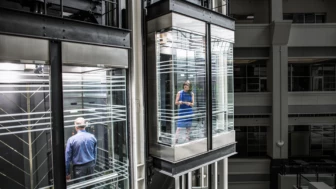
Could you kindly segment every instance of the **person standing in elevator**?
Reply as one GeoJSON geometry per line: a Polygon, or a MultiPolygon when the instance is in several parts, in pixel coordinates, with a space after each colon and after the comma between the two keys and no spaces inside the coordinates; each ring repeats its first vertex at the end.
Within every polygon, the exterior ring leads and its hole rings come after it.
{"type": "MultiPolygon", "coordinates": [[[[93,134],[88,133],[85,129],[86,123],[84,118],[78,117],[74,123],[77,134],[69,138],[67,142],[65,155],[66,167],[66,180],[70,180],[71,176],[70,175],[70,161],[73,165],[73,173],[74,179],[86,176],[93,174],[96,162],[97,150],[97,140],[93,134]]],[[[84,178],[79,180],[85,180],[84,178]]]]}
{"type": "Polygon", "coordinates": [[[175,104],[179,106],[178,113],[177,127],[175,136],[176,138],[176,144],[178,144],[178,141],[180,137],[180,132],[185,129],[186,134],[184,138],[184,141],[188,142],[190,139],[190,131],[192,124],[192,118],[193,112],[192,108],[194,104],[194,94],[192,91],[192,85],[189,80],[188,80],[183,83],[183,90],[180,90],[176,95],[175,104]]]}

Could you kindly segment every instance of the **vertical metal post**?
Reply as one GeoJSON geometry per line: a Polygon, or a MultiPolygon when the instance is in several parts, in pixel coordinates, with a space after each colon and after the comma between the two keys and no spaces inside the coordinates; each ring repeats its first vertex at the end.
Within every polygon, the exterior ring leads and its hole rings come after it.
{"type": "MultiPolygon", "coordinates": [[[[186,189],[192,189],[192,172],[189,172],[188,175],[188,182],[187,180],[188,184],[188,188],[186,189]]],[[[336,179],[336,175],[334,178],[336,179]]],[[[336,185],[336,181],[335,179],[335,183],[336,185]]]]}
{"type": "Polygon", "coordinates": [[[207,176],[207,185],[208,189],[212,189],[213,183],[212,184],[213,178],[213,173],[212,175],[213,167],[212,166],[214,165],[209,164],[211,165],[206,166],[208,167],[207,176]]]}
{"type": "Polygon", "coordinates": [[[223,160],[224,170],[224,175],[223,173],[224,179],[224,188],[222,189],[228,189],[228,158],[227,157],[223,160]]]}
{"type": "Polygon", "coordinates": [[[44,0],[44,14],[47,15],[47,0],[44,0]]]}
{"type": "Polygon", "coordinates": [[[60,11],[61,13],[60,15],[63,19],[63,0],[60,0],[60,11]]]}
{"type": "Polygon", "coordinates": [[[208,23],[207,22],[206,29],[206,76],[206,104],[207,126],[207,149],[208,151],[212,150],[213,146],[212,148],[212,73],[211,69],[212,65],[211,54],[211,25],[208,23]]]}
{"type": "Polygon", "coordinates": [[[176,176],[178,177],[175,177],[175,189],[180,189],[180,176],[176,176]]]}
{"type": "MultiPolygon", "coordinates": [[[[30,126],[29,125],[28,130],[29,130],[28,135],[29,154],[29,158],[30,176],[30,185],[32,189],[34,188],[34,182],[33,165],[33,157],[32,150],[33,152],[32,145],[32,133],[31,131],[32,127],[30,126]]],[[[32,124],[31,123],[30,119],[31,119],[30,113],[31,111],[31,102],[30,104],[31,99],[30,99],[31,97],[28,91],[27,93],[27,108],[28,118],[27,116],[28,125],[32,124]]],[[[29,89],[31,88],[27,87],[27,91],[31,90],[29,89]]]]}
{"type": "Polygon", "coordinates": [[[213,180],[212,184],[212,188],[209,187],[209,189],[218,189],[218,162],[215,162],[213,165],[213,169],[212,182],[213,180]]]}
{"type": "Polygon", "coordinates": [[[182,175],[181,178],[182,176],[182,184],[181,189],[186,189],[186,175],[182,175]]]}
{"type": "Polygon", "coordinates": [[[116,15],[117,25],[118,28],[122,28],[121,15],[122,14],[121,11],[121,0],[118,0],[116,1],[117,5],[117,11],[116,15]]]}
{"type": "Polygon", "coordinates": [[[200,179],[200,184],[201,188],[204,188],[205,187],[204,178],[204,167],[201,168],[200,179]]]}
{"type": "Polygon", "coordinates": [[[213,4],[212,0],[208,0],[208,9],[212,10],[213,8],[213,4]]]}
{"type": "Polygon", "coordinates": [[[66,187],[65,159],[64,138],[64,127],[63,104],[63,97],[62,74],[62,57],[61,42],[52,40],[49,45],[50,66],[51,70],[50,82],[51,88],[50,95],[51,93],[51,105],[52,127],[52,143],[53,167],[54,185],[54,189],[65,189],[66,187]]]}

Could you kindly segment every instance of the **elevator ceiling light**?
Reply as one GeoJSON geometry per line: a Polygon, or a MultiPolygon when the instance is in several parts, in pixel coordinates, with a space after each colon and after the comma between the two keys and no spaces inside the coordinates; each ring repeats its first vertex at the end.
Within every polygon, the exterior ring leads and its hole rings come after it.
{"type": "Polygon", "coordinates": [[[24,69],[24,64],[20,64],[8,63],[0,63],[0,70],[9,71],[23,71],[24,69]]]}

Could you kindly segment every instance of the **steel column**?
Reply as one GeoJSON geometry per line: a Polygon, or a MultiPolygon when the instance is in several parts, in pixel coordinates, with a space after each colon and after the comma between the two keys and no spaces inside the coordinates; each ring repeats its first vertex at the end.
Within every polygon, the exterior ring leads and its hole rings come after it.
{"type": "MultiPolygon", "coordinates": [[[[212,174],[213,172],[212,176],[213,180],[212,178],[212,188],[214,189],[218,189],[218,162],[216,162],[212,165],[213,167],[213,169],[212,172],[213,170],[212,174]]],[[[209,189],[211,189],[210,186],[209,189]]]]}
{"type": "Polygon", "coordinates": [[[224,188],[222,189],[228,189],[228,158],[226,158],[223,160],[224,172],[224,182],[223,185],[224,183],[224,188]]]}
{"type": "Polygon", "coordinates": [[[60,0],[60,17],[64,18],[63,17],[63,0],[60,0]]]}
{"type": "Polygon", "coordinates": [[[182,175],[181,178],[182,176],[182,185],[181,189],[186,189],[186,175],[182,175]]]}
{"type": "Polygon", "coordinates": [[[180,189],[180,176],[176,177],[175,178],[175,189],[180,189]]]}
{"type": "MultiPolygon", "coordinates": [[[[192,189],[192,172],[190,172],[186,175],[188,175],[187,179],[188,187],[187,189],[192,189]]],[[[336,176],[335,177],[336,179],[336,176]]]]}
{"type": "Polygon", "coordinates": [[[50,79],[51,91],[50,90],[51,98],[51,104],[52,126],[52,142],[53,146],[52,147],[53,163],[54,189],[66,189],[65,157],[64,152],[65,152],[64,145],[64,126],[63,103],[63,97],[62,74],[62,56],[61,41],[50,41],[49,49],[51,76],[50,75],[51,81],[50,79]]]}
{"type": "Polygon", "coordinates": [[[207,22],[206,29],[206,43],[207,41],[206,48],[206,113],[207,117],[206,121],[207,129],[207,141],[208,141],[207,145],[208,151],[212,150],[212,124],[212,81],[211,60],[211,25],[208,23],[207,22]]]}

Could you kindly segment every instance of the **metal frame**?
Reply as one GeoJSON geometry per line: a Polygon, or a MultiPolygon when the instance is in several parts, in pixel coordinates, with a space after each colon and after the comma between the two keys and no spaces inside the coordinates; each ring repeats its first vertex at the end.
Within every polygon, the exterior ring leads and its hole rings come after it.
{"type": "Polygon", "coordinates": [[[130,48],[130,30],[116,28],[87,23],[68,19],[37,14],[15,10],[0,7],[0,33],[5,34],[17,35],[38,38],[48,39],[52,40],[55,39],[63,41],[77,42],[107,46],[113,46],[121,48],[130,48]]]}
{"type": "Polygon", "coordinates": [[[148,12],[147,15],[147,20],[155,19],[156,18],[163,15],[173,12],[177,13],[190,17],[209,23],[223,27],[228,29],[235,30],[235,24],[233,19],[229,17],[206,8],[195,4],[184,0],[162,0],[158,2],[151,5],[147,7],[148,12]]]}
{"type": "Polygon", "coordinates": [[[176,163],[169,162],[156,157],[153,158],[154,166],[162,173],[169,176],[176,177],[191,171],[205,166],[226,158],[230,156],[235,155],[236,153],[235,143],[232,144],[227,146],[216,150],[211,151],[207,153],[191,158],[187,160],[176,163]]]}
{"type": "Polygon", "coordinates": [[[209,151],[213,149],[213,142],[212,123],[212,75],[212,67],[211,48],[211,24],[207,23],[206,26],[206,44],[207,42],[206,49],[206,113],[207,119],[206,117],[207,129],[207,150],[209,151]]]}
{"type": "Polygon", "coordinates": [[[65,166],[58,166],[61,165],[65,165],[65,161],[64,154],[65,150],[64,143],[64,125],[63,102],[63,96],[62,73],[62,47],[60,41],[50,41],[50,52],[49,56],[50,56],[51,78],[51,83],[50,81],[51,89],[51,106],[52,126],[52,130],[53,162],[53,168],[54,184],[54,189],[62,189],[66,188],[66,173],[65,166]]]}
{"type": "MultiPolygon", "coordinates": [[[[64,141],[64,130],[63,103],[59,103],[63,101],[62,78],[62,42],[74,42],[83,44],[100,45],[95,47],[106,48],[101,46],[120,48],[127,51],[131,48],[131,43],[130,39],[131,31],[127,30],[103,26],[82,22],[65,19],[15,10],[0,7],[0,34],[4,34],[10,36],[21,36],[34,42],[39,39],[46,39],[49,50],[49,57],[51,72],[50,88],[52,113],[52,136],[53,154],[54,189],[61,189],[66,188],[65,176],[64,141]]],[[[12,61],[18,61],[25,59],[29,55],[21,53],[18,58],[12,61]]],[[[119,67],[128,68],[129,60],[127,57],[127,66],[124,61],[119,67]]],[[[128,150],[130,150],[131,142],[132,137],[128,137],[128,150]]],[[[131,173],[131,166],[127,166],[123,165],[123,169],[128,169],[131,173]]],[[[132,128],[129,123],[127,125],[128,132],[132,128]]],[[[122,178],[129,178],[127,174],[122,174],[122,178]]],[[[9,56],[4,56],[3,60],[7,60],[9,56]]],[[[129,99],[129,92],[126,97],[129,99]]],[[[11,62],[13,57],[10,57],[11,62]]]]}

